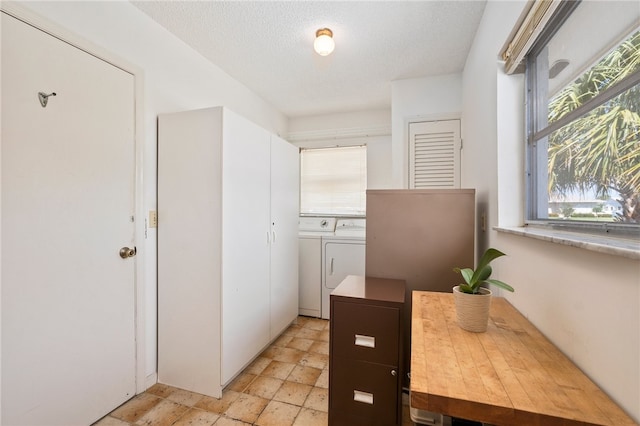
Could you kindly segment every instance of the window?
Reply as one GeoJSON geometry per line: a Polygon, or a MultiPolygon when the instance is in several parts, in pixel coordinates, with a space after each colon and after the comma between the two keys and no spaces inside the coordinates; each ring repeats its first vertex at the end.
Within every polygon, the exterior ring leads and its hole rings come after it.
{"type": "Polygon", "coordinates": [[[301,214],[326,215],[364,215],[366,207],[366,147],[362,146],[314,149],[302,149],[301,154],[301,214]]]}
{"type": "Polygon", "coordinates": [[[527,86],[528,190],[528,217],[530,221],[544,221],[555,224],[585,225],[608,230],[617,228],[639,230],[640,222],[640,30],[638,26],[640,11],[636,2],[564,2],[530,50],[526,60],[527,86]]]}

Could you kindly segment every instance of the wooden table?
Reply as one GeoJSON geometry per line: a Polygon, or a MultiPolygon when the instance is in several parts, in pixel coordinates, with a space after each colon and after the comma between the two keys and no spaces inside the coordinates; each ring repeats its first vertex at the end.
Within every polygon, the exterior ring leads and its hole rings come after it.
{"type": "Polygon", "coordinates": [[[463,330],[456,325],[453,294],[415,291],[412,298],[412,333],[410,394],[412,407],[451,416],[484,422],[495,425],[538,425],[542,426],[565,425],[633,425],[637,424],[511,305],[503,298],[493,297],[489,325],[487,333],[472,333],[463,330]]]}

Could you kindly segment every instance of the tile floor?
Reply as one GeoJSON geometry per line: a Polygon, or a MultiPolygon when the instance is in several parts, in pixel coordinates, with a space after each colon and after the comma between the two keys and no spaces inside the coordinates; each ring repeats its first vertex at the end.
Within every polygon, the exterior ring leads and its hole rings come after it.
{"type": "MultiPolygon", "coordinates": [[[[329,321],[299,316],[296,321],[232,382],[225,388],[221,400],[161,384],[157,384],[122,405],[99,421],[93,426],[243,426],[247,425],[268,426],[327,426],[328,391],[329,321]]],[[[408,409],[404,406],[403,425],[413,425],[409,420],[408,409]]]]}

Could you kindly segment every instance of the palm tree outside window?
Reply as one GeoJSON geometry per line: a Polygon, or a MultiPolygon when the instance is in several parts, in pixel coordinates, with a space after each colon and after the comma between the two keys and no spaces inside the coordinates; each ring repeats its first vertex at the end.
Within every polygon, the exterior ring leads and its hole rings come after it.
{"type": "Polygon", "coordinates": [[[571,6],[571,11],[559,22],[547,28],[527,56],[528,148],[528,215],[529,221],[545,221],[549,223],[584,224],[635,232],[640,228],[640,8],[630,2],[582,2],[571,6]]]}

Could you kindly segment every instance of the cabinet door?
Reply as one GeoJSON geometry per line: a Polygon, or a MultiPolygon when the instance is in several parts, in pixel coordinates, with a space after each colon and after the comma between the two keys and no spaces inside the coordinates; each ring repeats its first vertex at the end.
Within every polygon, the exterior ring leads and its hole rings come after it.
{"type": "Polygon", "coordinates": [[[299,152],[298,148],[276,136],[271,136],[271,272],[270,276],[271,314],[271,327],[270,335],[273,339],[288,326],[298,315],[298,228],[299,206],[299,152]]]}
{"type": "Polygon", "coordinates": [[[269,324],[270,312],[269,302],[270,240],[270,136],[268,132],[247,120],[225,109],[223,129],[223,188],[221,201],[223,210],[222,325],[222,383],[227,383],[269,342],[270,332],[269,324]]]}

